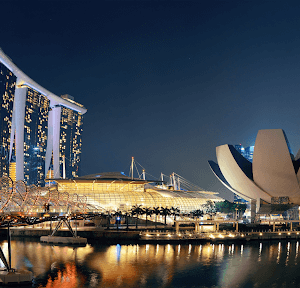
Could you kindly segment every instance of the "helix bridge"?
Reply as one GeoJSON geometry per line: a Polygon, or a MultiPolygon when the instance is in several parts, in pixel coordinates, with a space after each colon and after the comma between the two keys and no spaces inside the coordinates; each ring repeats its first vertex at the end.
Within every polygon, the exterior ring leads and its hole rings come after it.
{"type": "Polygon", "coordinates": [[[32,225],[48,221],[58,221],[62,219],[74,220],[91,219],[100,214],[97,208],[87,203],[87,199],[84,195],[70,194],[66,192],[59,192],[56,186],[42,187],[38,187],[35,185],[26,185],[23,180],[15,181],[8,177],[0,177],[0,227],[28,225],[32,225]],[[49,212],[51,206],[51,211],[58,211],[55,213],[49,212]]]}

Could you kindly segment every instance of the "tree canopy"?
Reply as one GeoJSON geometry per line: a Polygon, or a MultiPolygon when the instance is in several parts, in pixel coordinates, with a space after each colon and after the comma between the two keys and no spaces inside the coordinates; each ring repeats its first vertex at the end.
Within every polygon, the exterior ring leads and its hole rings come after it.
{"type": "Polygon", "coordinates": [[[218,212],[225,213],[233,213],[237,210],[236,209],[240,212],[244,213],[247,207],[247,205],[246,204],[242,204],[234,203],[226,200],[223,202],[219,202],[215,203],[215,206],[218,212]]]}

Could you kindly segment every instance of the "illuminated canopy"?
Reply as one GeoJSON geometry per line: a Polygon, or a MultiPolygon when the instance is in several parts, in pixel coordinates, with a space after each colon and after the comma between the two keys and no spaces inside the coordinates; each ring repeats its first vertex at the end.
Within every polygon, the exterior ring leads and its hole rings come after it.
{"type": "Polygon", "coordinates": [[[174,190],[173,187],[166,187],[166,189],[162,189],[162,185],[153,181],[132,178],[118,172],[107,172],[69,179],[54,179],[58,184],[58,190],[62,193],[66,191],[70,194],[76,194],[85,196],[88,204],[92,205],[100,209],[109,210],[128,210],[135,205],[142,205],[145,207],[177,207],[183,212],[188,212],[199,209],[209,200],[217,202],[225,200],[215,195],[219,193],[204,191],[194,191],[174,190]]]}

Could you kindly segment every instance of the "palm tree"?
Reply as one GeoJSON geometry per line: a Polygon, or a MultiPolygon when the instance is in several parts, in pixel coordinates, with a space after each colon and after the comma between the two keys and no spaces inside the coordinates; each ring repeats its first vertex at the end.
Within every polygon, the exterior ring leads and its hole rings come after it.
{"type": "Polygon", "coordinates": [[[155,215],[155,228],[157,228],[157,215],[159,215],[161,211],[160,208],[161,207],[153,207],[153,209],[152,210],[155,215]]]}
{"type": "Polygon", "coordinates": [[[110,211],[106,211],[105,216],[107,220],[107,230],[109,230],[110,224],[110,220],[111,214],[110,216],[110,211]]]}
{"type": "Polygon", "coordinates": [[[116,218],[117,230],[119,229],[119,220],[121,220],[123,215],[122,211],[120,210],[115,211],[113,212],[113,216],[117,217],[116,218]]]}
{"type": "Polygon", "coordinates": [[[198,209],[199,210],[195,210],[190,213],[194,216],[193,217],[199,218],[198,217],[204,216],[202,215],[204,214],[202,210],[198,209]]]}
{"type": "Polygon", "coordinates": [[[166,226],[166,217],[171,214],[171,210],[169,208],[165,207],[161,207],[161,209],[160,214],[164,216],[165,218],[165,223],[164,223],[166,226]]]}
{"type": "Polygon", "coordinates": [[[180,209],[176,207],[171,207],[171,213],[174,217],[174,223],[176,220],[176,216],[179,216],[180,212],[180,209]]]}
{"type": "Polygon", "coordinates": [[[143,209],[143,212],[146,216],[146,226],[147,228],[148,220],[148,216],[151,216],[153,214],[153,210],[151,208],[147,207],[143,209]]]}
{"type": "Polygon", "coordinates": [[[142,205],[135,205],[133,206],[132,206],[131,210],[131,214],[132,216],[136,215],[136,230],[138,227],[138,216],[142,214],[143,214],[143,209],[142,207],[141,209],[142,205]]]}
{"type": "Polygon", "coordinates": [[[128,217],[132,214],[130,212],[126,211],[124,213],[126,224],[126,230],[129,230],[129,220],[128,217]]]}

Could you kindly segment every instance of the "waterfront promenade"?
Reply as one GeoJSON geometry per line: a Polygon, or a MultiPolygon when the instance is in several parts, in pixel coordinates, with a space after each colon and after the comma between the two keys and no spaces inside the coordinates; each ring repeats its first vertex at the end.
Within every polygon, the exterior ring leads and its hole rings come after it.
{"type": "MultiPolygon", "coordinates": [[[[115,227],[110,227],[110,229],[103,227],[77,227],[77,235],[81,237],[87,238],[89,242],[97,241],[104,242],[118,242],[127,241],[146,243],[153,243],[202,242],[225,242],[265,240],[271,240],[300,239],[300,231],[288,229],[266,229],[272,226],[260,225],[253,226],[247,225],[243,225],[243,230],[248,227],[247,231],[242,232],[227,226],[227,229],[216,231],[212,229],[206,232],[202,232],[189,229],[178,231],[176,231],[175,227],[159,225],[160,226],[140,226],[139,230],[131,226],[128,231],[124,226],[118,229],[115,227]]],[[[45,228],[29,226],[23,227],[14,227],[10,229],[11,237],[39,237],[51,234],[49,228],[45,228]]],[[[69,237],[71,232],[66,228],[62,228],[57,231],[56,236],[69,237]]],[[[6,236],[6,229],[1,229],[3,236],[6,236]]]]}

